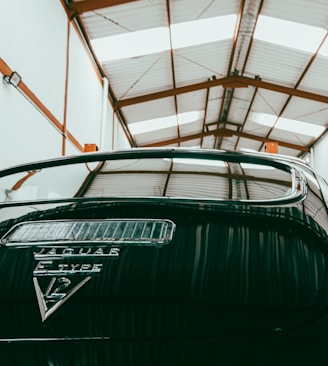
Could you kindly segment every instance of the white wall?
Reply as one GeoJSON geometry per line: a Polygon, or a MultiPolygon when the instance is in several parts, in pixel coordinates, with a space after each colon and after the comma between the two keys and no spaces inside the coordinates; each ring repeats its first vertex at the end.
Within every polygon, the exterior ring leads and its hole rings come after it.
{"type": "Polygon", "coordinates": [[[107,150],[131,147],[114,116],[113,110],[107,97],[105,108],[103,108],[103,97],[102,80],[75,27],[69,21],[60,0],[14,0],[8,1],[0,0],[0,61],[21,75],[23,83],[28,90],[27,94],[22,93],[23,85],[19,90],[0,81],[0,168],[33,160],[40,160],[65,154],[69,155],[81,153],[80,147],[87,143],[93,143],[107,150]],[[63,138],[63,130],[54,127],[53,119],[62,126],[66,120],[66,127],[74,139],[63,138]],[[31,94],[49,113],[47,118],[31,101],[31,94]],[[102,142],[101,134],[102,130],[106,135],[102,142]],[[68,68],[67,91],[66,86],[67,67],[68,68]],[[119,142],[114,139],[117,135],[119,142]]]}
{"type": "Polygon", "coordinates": [[[75,31],[73,26],[71,26],[70,37],[71,42],[70,46],[68,87],[67,128],[74,136],[77,140],[86,143],[96,143],[99,147],[100,141],[100,129],[102,105],[102,81],[97,77],[93,67],[88,57],[86,57],[86,51],[75,31]]]}
{"type": "Polygon", "coordinates": [[[313,149],[313,166],[317,173],[318,172],[328,183],[328,166],[327,162],[328,142],[328,135],[327,135],[321,139],[315,146],[313,149]]]}
{"type": "Polygon", "coordinates": [[[114,119],[113,132],[113,149],[117,150],[120,149],[126,149],[131,146],[130,145],[126,136],[122,129],[120,124],[116,116],[113,115],[114,119]]]}
{"type": "Polygon", "coordinates": [[[62,137],[49,121],[35,108],[13,87],[5,84],[0,81],[0,126],[1,130],[0,135],[0,169],[6,166],[15,165],[33,160],[39,160],[53,157],[59,155],[61,151],[62,137]]]}
{"type": "Polygon", "coordinates": [[[0,0],[0,57],[7,63],[9,67],[18,72],[22,77],[24,81],[34,93],[48,108],[58,119],[62,120],[64,100],[63,93],[65,86],[67,23],[67,17],[59,0],[33,0],[29,1],[13,0],[10,1],[0,0]]]}

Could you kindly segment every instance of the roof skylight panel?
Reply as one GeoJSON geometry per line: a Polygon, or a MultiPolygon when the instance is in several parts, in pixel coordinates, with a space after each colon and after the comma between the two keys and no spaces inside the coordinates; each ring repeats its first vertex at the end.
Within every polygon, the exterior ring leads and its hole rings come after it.
{"type": "Polygon", "coordinates": [[[266,113],[261,113],[253,112],[250,116],[250,121],[269,127],[274,127],[278,129],[294,133],[308,136],[317,137],[324,131],[325,127],[323,126],[308,122],[292,119],[287,118],[279,117],[275,115],[266,113]]]}
{"type": "Polygon", "coordinates": [[[306,52],[313,53],[317,50],[326,33],[325,29],[276,18],[260,15],[255,29],[254,38],[260,40],[306,52]]]}
{"type": "Polygon", "coordinates": [[[173,49],[177,49],[185,47],[199,45],[218,41],[232,38],[234,33],[237,17],[234,13],[230,15],[222,16],[203,19],[181,23],[171,24],[172,44],[173,49]]]}
{"type": "Polygon", "coordinates": [[[275,126],[278,129],[296,133],[296,134],[300,134],[315,137],[319,136],[324,130],[326,128],[323,126],[317,125],[313,123],[306,122],[280,117],[282,118],[279,118],[275,126]]]}
{"type": "Polygon", "coordinates": [[[169,31],[168,28],[162,27],[149,29],[139,31],[126,33],[108,37],[99,38],[92,41],[92,45],[96,54],[100,61],[111,61],[135,57],[157,53],[170,49],[169,31]]]}
{"type": "MultiPolygon", "coordinates": [[[[143,56],[146,55],[163,52],[171,49],[170,34],[168,27],[159,27],[105,37],[92,40],[92,45],[99,60],[103,62],[143,56]]],[[[237,16],[236,14],[215,17],[180,23],[171,24],[171,32],[172,48],[175,49],[203,44],[233,38],[234,32],[236,26],[237,16]]]]}
{"type": "Polygon", "coordinates": [[[203,118],[204,111],[191,111],[189,112],[181,113],[177,115],[173,115],[154,119],[137,122],[129,124],[129,129],[133,134],[137,134],[154,131],[176,126],[179,124],[185,124],[192,123],[199,120],[199,119],[203,118]]]}
{"type": "Polygon", "coordinates": [[[251,121],[261,125],[269,127],[273,127],[276,122],[278,118],[278,116],[272,114],[266,113],[255,112],[251,112],[250,117],[250,119],[251,121]]]}
{"type": "Polygon", "coordinates": [[[326,57],[328,57],[328,37],[323,44],[319,51],[319,55],[326,57]]]}

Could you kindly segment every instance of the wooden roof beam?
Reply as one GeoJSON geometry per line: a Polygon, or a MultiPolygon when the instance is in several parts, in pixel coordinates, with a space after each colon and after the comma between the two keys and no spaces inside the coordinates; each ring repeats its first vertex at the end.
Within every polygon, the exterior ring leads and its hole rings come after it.
{"type": "Polygon", "coordinates": [[[77,2],[73,2],[68,5],[68,10],[72,13],[70,14],[79,15],[85,12],[92,11],[96,10],[113,6],[120,5],[136,1],[138,0],[84,0],[77,2]]]}
{"type": "MultiPolygon", "coordinates": [[[[220,128],[214,130],[190,135],[178,138],[171,139],[149,144],[138,145],[138,147],[160,147],[179,143],[201,138],[208,136],[212,136],[228,137],[237,136],[243,138],[254,140],[262,142],[270,142],[273,140],[267,138],[247,133],[232,130],[225,128],[220,128]]],[[[274,140],[281,146],[292,149],[298,150],[304,152],[309,152],[309,148],[305,146],[290,143],[281,141],[274,140]]]]}
{"type": "Polygon", "coordinates": [[[328,95],[324,95],[306,91],[269,82],[265,82],[258,78],[253,78],[241,76],[229,76],[221,78],[208,80],[200,83],[175,88],[167,90],[121,100],[115,101],[114,108],[117,109],[135,104],[142,103],[186,93],[218,86],[233,88],[247,87],[250,86],[261,88],[289,95],[307,99],[324,103],[328,103],[328,95]]]}

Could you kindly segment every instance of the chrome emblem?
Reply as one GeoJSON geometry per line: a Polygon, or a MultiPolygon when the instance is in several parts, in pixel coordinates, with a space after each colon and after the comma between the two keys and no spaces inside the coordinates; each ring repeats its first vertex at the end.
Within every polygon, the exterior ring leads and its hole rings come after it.
{"type": "Polygon", "coordinates": [[[33,253],[36,264],[33,273],[33,281],[42,320],[44,322],[62,306],[69,299],[95,276],[100,274],[103,268],[104,263],[99,263],[99,258],[105,258],[118,259],[121,248],[111,246],[107,247],[84,247],[37,247],[38,251],[33,253]]]}
{"type": "Polygon", "coordinates": [[[9,249],[31,249],[36,263],[33,273],[33,281],[42,321],[45,322],[75,294],[94,277],[100,275],[104,265],[104,260],[112,259],[118,259],[121,251],[126,246],[152,246],[161,247],[172,242],[175,225],[172,221],[164,219],[111,219],[113,220],[40,221],[19,223],[6,233],[1,240],[2,245],[9,249]]]}

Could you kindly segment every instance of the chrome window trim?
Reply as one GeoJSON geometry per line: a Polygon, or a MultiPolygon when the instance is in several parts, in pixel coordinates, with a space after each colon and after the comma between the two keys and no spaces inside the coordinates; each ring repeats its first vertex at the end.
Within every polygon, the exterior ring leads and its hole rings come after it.
{"type": "Polygon", "coordinates": [[[269,166],[286,171],[291,174],[292,180],[292,186],[291,193],[287,196],[277,198],[262,200],[253,200],[249,199],[231,200],[208,198],[159,197],[153,196],[145,196],[103,197],[77,198],[44,199],[25,201],[0,202],[0,207],[17,206],[31,204],[72,202],[88,202],[92,201],[103,202],[110,202],[120,200],[131,200],[135,201],[142,200],[148,200],[175,203],[209,205],[237,204],[260,205],[273,205],[290,204],[303,200],[306,196],[307,191],[306,184],[306,178],[302,171],[302,165],[305,162],[296,162],[296,158],[289,161],[287,157],[270,155],[258,153],[258,154],[235,152],[216,150],[200,150],[179,148],[165,149],[155,149],[140,148],[136,149],[124,150],[103,153],[93,153],[70,157],[64,157],[11,167],[0,171],[0,178],[13,174],[30,171],[36,171],[47,168],[91,162],[117,160],[156,158],[179,158],[217,160],[240,163],[260,164],[269,166]]]}

